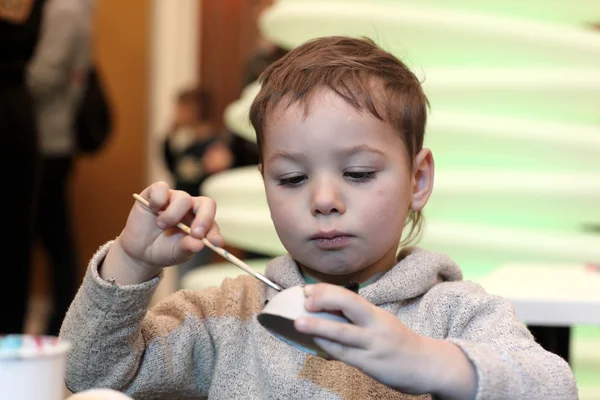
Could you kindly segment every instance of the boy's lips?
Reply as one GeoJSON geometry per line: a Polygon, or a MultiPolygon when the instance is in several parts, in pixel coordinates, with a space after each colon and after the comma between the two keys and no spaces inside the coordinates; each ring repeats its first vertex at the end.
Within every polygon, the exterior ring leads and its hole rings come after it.
{"type": "Polygon", "coordinates": [[[333,250],[342,248],[349,244],[353,236],[342,232],[334,231],[328,231],[326,232],[320,232],[314,235],[310,238],[313,243],[319,248],[326,250],[333,250]]]}
{"type": "Polygon", "coordinates": [[[348,237],[353,236],[351,235],[343,232],[337,231],[321,231],[309,237],[311,240],[324,239],[334,239],[339,237],[343,237],[347,236],[348,237]]]}

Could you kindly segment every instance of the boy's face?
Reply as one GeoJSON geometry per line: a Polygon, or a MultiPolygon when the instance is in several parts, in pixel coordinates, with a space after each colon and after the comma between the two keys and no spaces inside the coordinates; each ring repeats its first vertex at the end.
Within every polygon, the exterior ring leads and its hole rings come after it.
{"type": "Polygon", "coordinates": [[[306,273],[320,280],[335,283],[351,281],[362,282],[377,274],[389,270],[395,263],[395,257],[407,214],[412,202],[414,182],[407,153],[404,144],[389,124],[379,120],[367,112],[359,112],[329,90],[322,90],[312,101],[309,114],[305,119],[303,107],[295,104],[287,108],[276,108],[266,122],[263,152],[263,171],[265,188],[272,219],[278,235],[286,249],[306,273]]]}

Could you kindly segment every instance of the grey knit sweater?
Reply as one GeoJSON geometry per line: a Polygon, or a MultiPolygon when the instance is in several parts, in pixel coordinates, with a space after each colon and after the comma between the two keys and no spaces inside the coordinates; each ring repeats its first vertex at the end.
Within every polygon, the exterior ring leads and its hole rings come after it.
{"type": "MultiPolygon", "coordinates": [[[[218,399],[430,399],[430,395],[409,396],[384,386],[349,365],[308,355],[276,339],[257,322],[256,316],[275,292],[248,275],[226,280],[221,287],[198,292],[185,290],[174,294],[148,312],[148,304],[160,278],[141,284],[122,287],[108,283],[98,276],[97,267],[108,251],[109,242],[93,258],[81,288],[68,313],[60,336],[73,344],[67,363],[67,385],[73,392],[95,387],[106,387],[123,391],[136,399],[197,399],[207,397],[218,399]]],[[[577,388],[570,368],[561,358],[542,349],[515,316],[510,302],[487,294],[478,285],[464,281],[457,265],[444,255],[413,248],[385,275],[359,292],[364,298],[397,316],[402,322],[419,334],[452,342],[459,346],[475,366],[478,378],[477,399],[571,400],[577,398],[577,388]]],[[[293,259],[285,256],[270,261],[265,275],[285,288],[305,283],[293,259]]]]}

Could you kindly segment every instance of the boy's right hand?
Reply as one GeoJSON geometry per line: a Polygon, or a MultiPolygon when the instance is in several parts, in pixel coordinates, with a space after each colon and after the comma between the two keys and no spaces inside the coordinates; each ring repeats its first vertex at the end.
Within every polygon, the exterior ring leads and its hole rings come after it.
{"type": "Polygon", "coordinates": [[[216,211],[216,203],[208,197],[193,197],[182,191],[170,190],[166,182],[156,182],[139,194],[150,202],[151,211],[139,202],[135,203],[129,215],[126,226],[109,251],[100,272],[103,278],[114,278],[116,282],[123,285],[141,283],[154,277],[165,267],[182,263],[192,258],[193,254],[203,249],[204,245],[201,239],[205,237],[216,246],[223,246],[224,242],[220,235],[218,226],[214,220],[216,211]],[[191,235],[186,234],[175,226],[180,222],[191,227],[191,235]]]}

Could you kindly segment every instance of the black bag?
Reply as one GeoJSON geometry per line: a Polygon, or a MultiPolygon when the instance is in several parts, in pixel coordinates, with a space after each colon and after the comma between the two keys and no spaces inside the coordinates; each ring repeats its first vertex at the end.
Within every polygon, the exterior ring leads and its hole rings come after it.
{"type": "Polygon", "coordinates": [[[92,66],[88,72],[87,83],[75,120],[75,129],[76,145],[79,152],[90,154],[98,152],[106,143],[113,129],[113,115],[110,102],[106,94],[101,78],[96,69],[92,66]]]}

